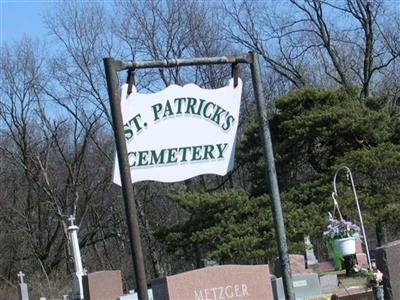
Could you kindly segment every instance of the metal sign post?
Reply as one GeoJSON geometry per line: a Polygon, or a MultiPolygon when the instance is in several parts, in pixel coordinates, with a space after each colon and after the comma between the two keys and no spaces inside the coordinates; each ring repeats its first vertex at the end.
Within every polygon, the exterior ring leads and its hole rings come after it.
{"type": "Polygon", "coordinates": [[[117,72],[120,71],[119,63],[111,58],[106,58],[104,61],[106,75],[112,115],[114,132],[119,165],[124,203],[131,249],[139,299],[144,300],[148,300],[147,287],[147,283],[139,229],[136,206],[134,200],[134,192],[130,174],[126,143],[124,133],[119,91],[119,84],[117,72]]]}
{"type": "Polygon", "coordinates": [[[277,238],[277,242],[282,273],[284,288],[286,299],[295,299],[288,250],[283,216],[276,170],[270,130],[268,121],[266,101],[265,101],[261,78],[261,73],[257,52],[252,52],[252,59],[251,70],[254,90],[259,118],[262,142],[264,158],[266,162],[266,178],[269,183],[272,214],[277,238]]]}
{"type": "Polygon", "coordinates": [[[284,224],[273,152],[271,137],[267,115],[267,109],[261,79],[261,72],[257,52],[252,52],[247,54],[217,57],[208,57],[184,59],[176,59],[153,61],[121,61],[110,58],[105,58],[104,61],[113,122],[114,131],[123,193],[133,260],[138,290],[139,299],[144,300],[148,300],[145,271],[135,204],[133,197],[133,187],[129,167],[126,144],[124,134],[119,91],[118,72],[127,69],[160,68],[201,65],[220,64],[229,64],[236,65],[240,63],[250,64],[253,81],[253,87],[259,115],[264,157],[266,164],[266,176],[269,183],[271,202],[271,206],[273,215],[283,279],[285,296],[286,300],[295,300],[284,224]]]}

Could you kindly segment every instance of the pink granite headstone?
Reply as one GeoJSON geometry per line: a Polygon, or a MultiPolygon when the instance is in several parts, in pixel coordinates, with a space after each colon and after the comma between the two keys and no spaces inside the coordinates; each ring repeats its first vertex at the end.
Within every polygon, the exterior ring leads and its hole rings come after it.
{"type": "Polygon", "coordinates": [[[359,253],[364,253],[362,248],[362,244],[361,240],[357,239],[356,240],[356,254],[359,253]]]}
{"type": "Polygon", "coordinates": [[[242,266],[244,265],[224,265],[204,268],[158,279],[153,280],[151,282],[154,300],[216,300],[229,299],[252,300],[256,299],[273,300],[273,297],[268,265],[242,266]]]}
{"type": "MultiPolygon", "coordinates": [[[[311,269],[306,269],[306,265],[304,255],[300,255],[290,254],[289,259],[291,267],[292,274],[312,273],[314,271],[311,269]]],[[[275,275],[278,277],[282,277],[281,267],[280,264],[280,260],[276,258],[275,265],[275,275]]]]}
{"type": "Polygon", "coordinates": [[[358,239],[356,241],[356,257],[357,265],[361,266],[365,266],[368,265],[368,261],[367,256],[364,252],[362,246],[362,241],[358,239]]]}
{"type": "Polygon", "coordinates": [[[326,272],[335,271],[336,268],[335,267],[334,263],[329,261],[324,261],[326,262],[320,262],[319,265],[319,270],[323,272],[326,272]]]}
{"type": "Polygon", "coordinates": [[[368,265],[368,261],[367,256],[365,253],[357,253],[356,256],[357,265],[362,266],[366,266],[368,265]]]}
{"type": "Polygon", "coordinates": [[[114,300],[119,297],[123,295],[121,272],[119,271],[100,271],[96,272],[87,274],[89,275],[84,275],[82,278],[84,297],[85,300],[114,300]]]}

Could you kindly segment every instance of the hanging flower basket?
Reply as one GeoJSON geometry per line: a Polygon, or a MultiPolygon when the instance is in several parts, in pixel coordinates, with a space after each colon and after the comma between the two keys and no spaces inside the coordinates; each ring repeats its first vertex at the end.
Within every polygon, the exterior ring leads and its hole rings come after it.
{"type": "Polygon", "coordinates": [[[324,239],[327,245],[328,249],[332,256],[336,266],[336,268],[340,270],[345,256],[351,255],[356,253],[356,245],[355,241],[360,238],[360,229],[357,225],[343,219],[339,220],[330,217],[330,224],[328,224],[327,229],[323,234],[324,239]]]}
{"type": "Polygon", "coordinates": [[[356,237],[349,237],[347,238],[337,239],[333,241],[336,249],[341,256],[347,256],[351,255],[356,254],[356,237]]]}

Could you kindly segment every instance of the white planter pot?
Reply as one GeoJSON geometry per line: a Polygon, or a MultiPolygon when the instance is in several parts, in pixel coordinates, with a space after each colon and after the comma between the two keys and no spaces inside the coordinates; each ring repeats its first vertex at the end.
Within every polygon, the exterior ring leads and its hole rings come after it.
{"type": "Polygon", "coordinates": [[[356,253],[356,242],[355,244],[356,238],[354,237],[348,237],[350,238],[345,238],[336,240],[334,241],[335,247],[339,253],[343,256],[345,256],[352,255],[356,253]]]}

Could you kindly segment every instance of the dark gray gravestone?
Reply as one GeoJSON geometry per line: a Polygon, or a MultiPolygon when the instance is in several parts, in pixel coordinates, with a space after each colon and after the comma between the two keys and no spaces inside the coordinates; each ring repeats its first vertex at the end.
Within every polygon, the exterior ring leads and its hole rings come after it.
{"type": "Polygon", "coordinates": [[[396,241],[387,244],[381,247],[376,248],[373,252],[377,267],[383,274],[383,283],[385,291],[385,300],[400,300],[400,241],[396,241]]]}
{"type": "Polygon", "coordinates": [[[70,294],[70,299],[73,300],[79,300],[81,299],[80,292],[79,279],[76,273],[73,273],[72,276],[72,290],[70,294]]]}
{"type": "MultiPolygon", "coordinates": [[[[308,274],[297,274],[293,275],[293,285],[296,297],[296,299],[303,299],[309,297],[322,297],[322,293],[319,279],[318,274],[314,273],[310,273],[308,274]]],[[[277,300],[285,300],[282,278],[271,279],[272,284],[274,299],[277,300]]]]}

